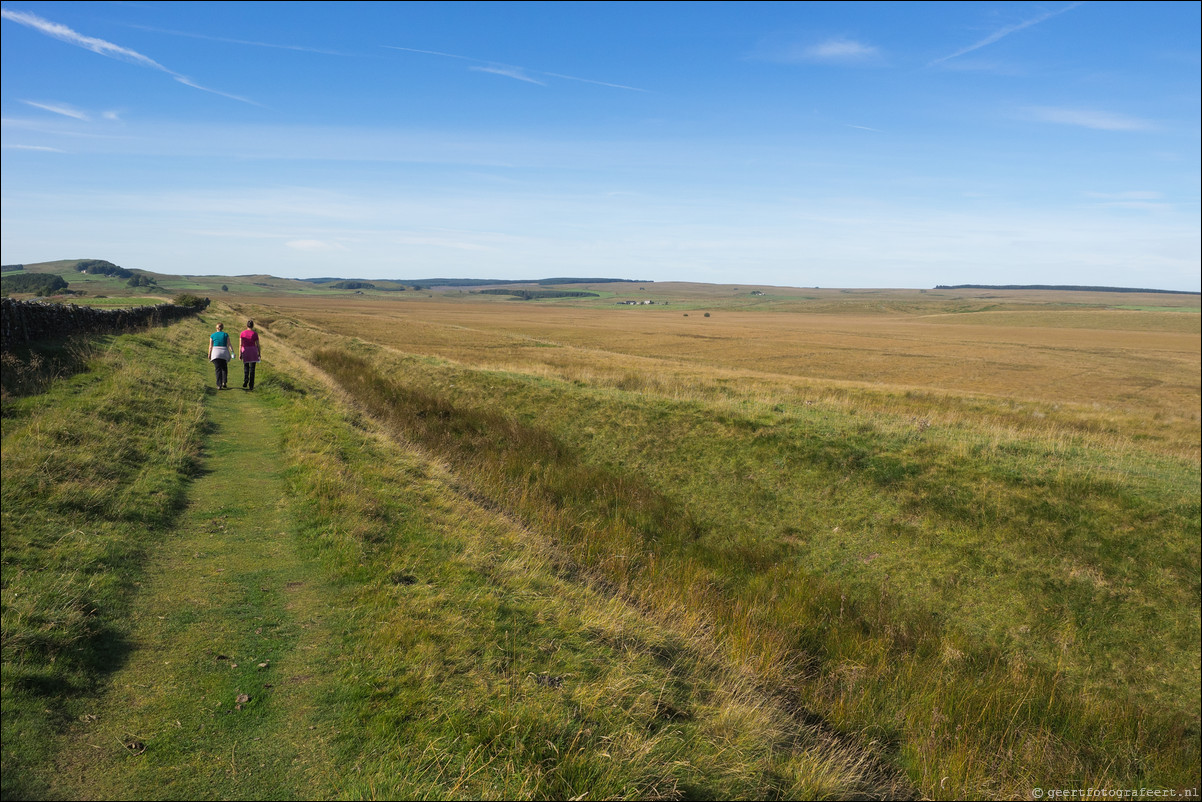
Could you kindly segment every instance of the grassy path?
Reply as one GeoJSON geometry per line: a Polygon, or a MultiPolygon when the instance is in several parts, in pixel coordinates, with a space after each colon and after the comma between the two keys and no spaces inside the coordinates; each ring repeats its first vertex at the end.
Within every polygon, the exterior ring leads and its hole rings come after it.
{"type": "Polygon", "coordinates": [[[323,589],[314,585],[321,572],[307,564],[286,532],[285,485],[277,470],[283,463],[267,405],[254,393],[208,391],[212,424],[202,476],[193,483],[177,534],[164,544],[147,571],[129,627],[132,648],[128,662],[116,672],[94,710],[84,715],[69,748],[62,751],[55,796],[70,798],[312,798],[309,779],[322,773],[328,727],[315,718],[329,647],[323,620],[323,589]]]}
{"type": "Polygon", "coordinates": [[[540,531],[477,499],[470,477],[449,472],[434,455],[413,449],[342,398],[297,352],[275,347],[272,369],[255,393],[208,391],[183,351],[213,322],[116,338],[81,375],[5,407],[4,799],[832,798],[905,796],[906,789],[879,755],[804,721],[717,654],[701,626],[651,615],[577,571],[550,530],[540,531]],[[62,624],[64,610],[79,619],[71,629],[62,624]]]}

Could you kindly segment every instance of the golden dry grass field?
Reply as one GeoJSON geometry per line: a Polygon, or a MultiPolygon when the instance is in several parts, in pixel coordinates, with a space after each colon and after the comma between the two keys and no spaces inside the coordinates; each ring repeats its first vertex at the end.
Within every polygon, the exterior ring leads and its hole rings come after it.
{"type": "MultiPolygon", "coordinates": [[[[461,293],[274,298],[262,312],[293,315],[333,334],[357,337],[408,353],[445,358],[469,365],[595,381],[607,379],[683,396],[719,381],[727,391],[770,399],[786,394],[855,389],[861,402],[883,392],[895,405],[908,394],[927,393],[1039,405],[1026,411],[1035,426],[1053,411],[1121,437],[1149,438],[1179,453],[1198,455],[1200,317],[1198,296],[1034,291],[854,291],[763,288],[764,296],[751,296],[748,288],[651,284],[600,300],[515,301],[461,293]],[[618,306],[621,298],[657,301],[653,306],[618,306]]],[[[932,412],[925,402],[916,411],[932,412]]]]}

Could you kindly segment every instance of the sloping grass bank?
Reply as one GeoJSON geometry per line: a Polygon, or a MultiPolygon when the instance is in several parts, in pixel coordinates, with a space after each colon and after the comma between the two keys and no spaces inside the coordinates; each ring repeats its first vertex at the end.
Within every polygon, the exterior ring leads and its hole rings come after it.
{"type": "Polygon", "coordinates": [[[1198,510],[1196,465],[1150,460],[1110,472],[1101,454],[1034,443],[999,443],[971,431],[935,432],[880,416],[865,420],[847,411],[682,403],[394,356],[361,348],[316,350],[312,360],[396,431],[445,458],[477,491],[566,546],[575,561],[662,617],[713,633],[713,641],[770,692],[800,704],[867,742],[885,745],[923,794],[936,798],[1023,797],[1035,787],[1193,787],[1199,750],[1197,713],[1188,700],[1198,655],[1198,510]],[[1122,672],[1114,682],[1088,665],[1097,659],[1122,672]],[[1161,653],[1147,657],[1149,638],[1161,653]],[[1153,662],[1151,677],[1135,671],[1153,662]],[[1145,658],[1127,662],[1124,649],[1145,658]]]}
{"type": "MultiPolygon", "coordinates": [[[[339,681],[327,703],[341,714],[334,763],[348,767],[341,796],[356,798],[798,798],[908,798],[909,788],[880,764],[875,755],[797,717],[788,706],[766,696],[685,621],[665,625],[604,590],[583,583],[552,537],[520,526],[462,486],[462,477],[398,446],[368,419],[350,416],[320,397],[309,397],[280,412],[299,533],[347,593],[339,681]]],[[[539,470],[539,444],[529,444],[510,468],[539,470]]],[[[654,517],[661,509],[646,499],[627,515],[654,517]]]]}

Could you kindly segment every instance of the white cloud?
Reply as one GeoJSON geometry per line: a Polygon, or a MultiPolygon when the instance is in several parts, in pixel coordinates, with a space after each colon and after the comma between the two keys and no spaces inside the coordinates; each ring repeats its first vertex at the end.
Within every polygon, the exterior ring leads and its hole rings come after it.
{"type": "Polygon", "coordinates": [[[64,25],[47,20],[30,13],[3,9],[0,13],[3,18],[31,28],[49,36],[104,56],[170,73],[171,71],[151,58],[137,52],[104,40],[83,35],[64,25]]]}
{"type": "Polygon", "coordinates": [[[57,148],[45,146],[4,144],[2,148],[6,149],[42,152],[64,153],[67,152],[57,148]]]}
{"type": "Polygon", "coordinates": [[[28,100],[20,101],[29,106],[60,115],[84,121],[89,121],[90,117],[86,113],[65,104],[42,103],[28,100]]]}
{"type": "Polygon", "coordinates": [[[186,86],[242,102],[259,105],[253,101],[206,87],[168,68],[151,58],[135,51],[101,39],[84,35],[64,25],[47,20],[31,13],[1,9],[0,14],[5,19],[26,26],[46,35],[103,56],[163,72],[186,86]]]}
{"type": "Polygon", "coordinates": [[[76,191],[6,196],[5,260],[16,262],[55,258],[64,253],[100,253],[121,264],[170,267],[170,272],[372,277],[610,275],[661,280],[737,281],[798,286],[932,286],[937,283],[1062,283],[1197,289],[1197,215],[1169,207],[1155,212],[1111,205],[1149,202],[1154,194],[1145,189],[1116,190],[1095,201],[1078,192],[1078,204],[1036,209],[1022,205],[962,203],[953,211],[931,205],[890,203],[867,195],[730,203],[725,198],[605,197],[578,193],[506,191],[471,197],[392,185],[384,189],[333,194],[288,187],[265,191],[88,193],[76,191]]]}
{"type": "Polygon", "coordinates": [[[1117,131],[1148,131],[1157,128],[1154,124],[1145,120],[1117,113],[1087,109],[1063,107],[1030,107],[1026,110],[1032,120],[1084,127],[1098,130],[1117,131]]]}
{"type": "Polygon", "coordinates": [[[1083,192],[1084,197],[1097,202],[1097,207],[1154,212],[1172,211],[1173,205],[1165,201],[1162,193],[1154,191],[1146,191],[1137,190],[1118,192],[1083,192]]]}
{"type": "Polygon", "coordinates": [[[795,42],[767,41],[762,43],[752,57],[782,64],[819,63],[848,66],[867,66],[879,64],[883,61],[882,54],[879,48],[847,37],[832,37],[823,41],[810,44],[799,44],[795,42]]]}
{"type": "Polygon", "coordinates": [[[801,53],[806,60],[839,63],[858,63],[874,60],[880,55],[878,48],[854,40],[843,38],[834,38],[806,48],[801,53]]]}

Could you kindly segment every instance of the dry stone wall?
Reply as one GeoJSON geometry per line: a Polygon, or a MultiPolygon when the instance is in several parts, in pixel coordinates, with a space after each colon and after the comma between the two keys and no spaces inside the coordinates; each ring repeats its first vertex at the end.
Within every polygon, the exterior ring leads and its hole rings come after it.
{"type": "Polygon", "coordinates": [[[116,333],[154,325],[160,325],[197,314],[209,305],[206,298],[204,306],[195,307],[164,304],[109,310],[69,304],[57,304],[32,301],[21,301],[3,298],[0,324],[3,350],[35,341],[78,334],[116,333]]]}

